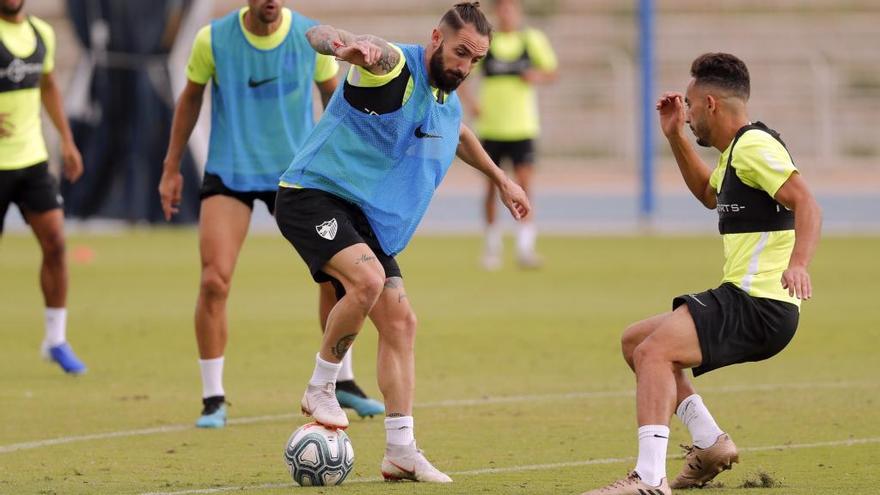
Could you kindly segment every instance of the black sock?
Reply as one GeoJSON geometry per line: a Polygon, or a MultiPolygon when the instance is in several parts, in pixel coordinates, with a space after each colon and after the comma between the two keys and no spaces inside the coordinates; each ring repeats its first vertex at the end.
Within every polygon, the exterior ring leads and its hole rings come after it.
{"type": "Polygon", "coordinates": [[[223,394],[218,396],[213,396],[202,399],[203,404],[203,408],[202,415],[212,414],[217,411],[221,405],[225,403],[225,397],[223,394]]]}
{"type": "Polygon", "coordinates": [[[362,398],[367,398],[366,394],[365,394],[355,382],[354,380],[346,380],[342,381],[336,381],[336,389],[350,393],[362,398]]]}

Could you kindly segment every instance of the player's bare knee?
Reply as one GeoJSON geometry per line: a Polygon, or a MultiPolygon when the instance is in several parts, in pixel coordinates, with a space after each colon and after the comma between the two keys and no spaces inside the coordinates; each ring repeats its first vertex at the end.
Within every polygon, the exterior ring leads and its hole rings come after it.
{"type": "Polygon", "coordinates": [[[644,339],[638,330],[638,324],[632,324],[626,328],[626,329],[621,336],[621,349],[625,360],[632,365],[633,353],[635,349],[644,339]]]}
{"type": "Polygon", "coordinates": [[[40,243],[43,256],[46,263],[56,265],[63,264],[65,259],[66,245],[62,231],[58,231],[45,236],[40,239],[40,243]]]}
{"type": "Polygon", "coordinates": [[[389,322],[385,329],[384,337],[393,340],[396,347],[413,349],[414,347],[417,324],[417,319],[415,313],[410,310],[389,322]]]}
{"type": "Polygon", "coordinates": [[[215,268],[208,266],[202,269],[200,289],[202,295],[207,298],[217,300],[225,300],[228,296],[231,285],[231,276],[222,272],[215,268]]]}
{"type": "Polygon", "coordinates": [[[346,287],[346,297],[351,297],[353,301],[367,313],[375,304],[384,289],[385,281],[384,271],[362,275],[351,281],[350,286],[346,287]]]}
{"type": "Polygon", "coordinates": [[[414,345],[418,322],[414,311],[410,310],[400,319],[400,330],[402,335],[409,343],[409,345],[414,345]]]}
{"type": "Polygon", "coordinates": [[[638,371],[638,369],[648,364],[649,364],[668,361],[665,349],[649,339],[645,339],[634,348],[632,355],[632,362],[635,370],[638,371]]]}

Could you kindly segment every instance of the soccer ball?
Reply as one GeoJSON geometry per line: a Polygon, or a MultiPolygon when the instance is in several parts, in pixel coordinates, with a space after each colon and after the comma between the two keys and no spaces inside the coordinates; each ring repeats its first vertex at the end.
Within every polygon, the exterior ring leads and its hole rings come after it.
{"type": "Polygon", "coordinates": [[[295,431],[287,441],[284,451],[284,459],[295,482],[302,486],[320,486],[341,484],[352,470],[354,462],[354,451],[350,440],[343,430],[330,429],[320,424],[313,422],[304,425],[295,431]]]}

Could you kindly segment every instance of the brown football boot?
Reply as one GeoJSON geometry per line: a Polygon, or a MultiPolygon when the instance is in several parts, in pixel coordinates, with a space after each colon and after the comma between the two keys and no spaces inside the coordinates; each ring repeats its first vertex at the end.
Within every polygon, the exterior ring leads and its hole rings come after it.
{"type": "Polygon", "coordinates": [[[686,450],[685,463],[681,471],[669,486],[674,489],[701,488],[723,471],[731,469],[733,464],[740,460],[736,446],[727,434],[721,434],[713,445],[705,449],[694,446],[681,446],[686,450]]]}
{"type": "Polygon", "coordinates": [[[616,481],[604,487],[583,493],[582,495],[671,495],[672,492],[667,482],[666,478],[662,478],[660,486],[654,487],[650,486],[643,482],[636,471],[632,471],[627,477],[616,481]]]}

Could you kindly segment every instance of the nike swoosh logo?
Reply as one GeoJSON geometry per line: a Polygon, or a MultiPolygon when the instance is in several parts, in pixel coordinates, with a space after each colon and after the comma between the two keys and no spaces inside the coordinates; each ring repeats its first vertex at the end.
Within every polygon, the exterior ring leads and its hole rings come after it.
{"type": "Polygon", "coordinates": [[[422,130],[422,126],[420,125],[415,129],[414,133],[415,137],[420,139],[429,138],[442,138],[442,136],[433,134],[426,133],[422,130]]]}
{"type": "Polygon", "coordinates": [[[704,307],[708,307],[707,305],[698,299],[695,295],[691,294],[687,295],[704,307]]]}
{"type": "Polygon", "coordinates": [[[397,468],[406,474],[414,477],[415,475],[415,469],[409,470],[390,460],[388,460],[389,464],[390,464],[397,468]]]}
{"type": "Polygon", "coordinates": [[[248,82],[248,86],[252,88],[255,88],[263,85],[278,79],[278,76],[267,79],[261,80],[256,81],[251,77],[248,82]]]}

